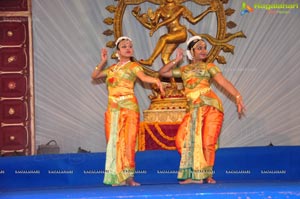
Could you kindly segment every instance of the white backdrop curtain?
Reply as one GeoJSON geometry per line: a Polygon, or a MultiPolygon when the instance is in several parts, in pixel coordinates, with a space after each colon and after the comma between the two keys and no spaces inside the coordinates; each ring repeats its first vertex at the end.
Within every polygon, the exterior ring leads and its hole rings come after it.
{"type": "MultiPolygon", "coordinates": [[[[36,145],[42,144],[52,139],[56,140],[60,146],[62,153],[70,153],[77,152],[78,147],[94,152],[105,152],[104,114],[107,102],[107,91],[104,83],[94,84],[91,80],[90,75],[100,59],[100,50],[108,41],[113,40],[113,36],[103,36],[103,32],[111,27],[102,22],[107,17],[114,17],[104,8],[108,5],[117,5],[117,1],[111,0],[32,0],[33,11],[32,16],[33,23],[35,96],[35,117],[36,145]]],[[[293,9],[289,14],[270,14],[267,10],[256,9],[251,13],[240,16],[242,0],[234,0],[225,5],[237,11],[227,19],[235,22],[237,26],[227,32],[236,32],[242,30],[248,38],[237,38],[229,43],[235,46],[235,54],[221,53],[227,59],[227,64],[219,65],[225,75],[242,93],[247,108],[246,117],[239,121],[235,105],[222,91],[215,89],[217,93],[223,101],[225,109],[225,118],[220,140],[220,147],[232,147],[265,146],[271,142],[275,145],[300,145],[300,66],[299,62],[300,52],[300,9],[293,9]]],[[[136,59],[145,59],[149,57],[159,37],[166,32],[165,27],[160,28],[151,38],[148,30],[144,29],[131,14],[132,6],[128,6],[124,14],[123,33],[134,40],[135,55],[136,59]]],[[[195,26],[182,19],[182,23],[200,33],[206,33],[214,35],[216,31],[216,17],[211,13],[195,26]]],[[[138,83],[135,87],[141,111],[147,109],[150,103],[148,96],[151,92],[146,85],[142,85],[138,83]]],[[[195,16],[204,11],[205,7],[201,7],[192,2],[183,3],[193,12],[195,16]]],[[[146,12],[150,6],[154,9],[158,6],[145,2],[141,6],[142,12],[146,12]]],[[[272,1],[264,0],[259,3],[295,3],[295,1],[272,1]]],[[[158,70],[161,62],[159,57],[154,64],[153,69],[158,70]]],[[[249,5],[253,6],[253,1],[248,1],[249,5]]],[[[115,61],[109,60],[108,65],[115,61]]],[[[111,54],[113,49],[108,49],[111,54]]],[[[185,43],[181,47],[185,48],[185,43]]]]}

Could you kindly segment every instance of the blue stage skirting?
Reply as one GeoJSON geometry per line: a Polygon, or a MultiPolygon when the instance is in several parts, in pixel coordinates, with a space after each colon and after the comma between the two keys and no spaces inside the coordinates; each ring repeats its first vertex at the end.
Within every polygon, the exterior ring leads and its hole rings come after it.
{"type": "MultiPolygon", "coordinates": [[[[0,158],[0,189],[32,188],[34,187],[38,188],[84,186],[102,186],[103,177],[104,175],[105,153],[80,153],[76,154],[64,154],[46,155],[7,157],[0,158]]],[[[300,181],[300,160],[299,156],[300,152],[300,147],[296,146],[278,147],[268,146],[266,147],[221,148],[217,150],[214,172],[215,179],[219,181],[268,181],[272,180],[293,181],[300,181]]],[[[170,184],[177,183],[177,172],[180,158],[177,151],[170,151],[157,150],[151,151],[136,152],[136,173],[135,177],[137,181],[143,184],[170,184]]]]}

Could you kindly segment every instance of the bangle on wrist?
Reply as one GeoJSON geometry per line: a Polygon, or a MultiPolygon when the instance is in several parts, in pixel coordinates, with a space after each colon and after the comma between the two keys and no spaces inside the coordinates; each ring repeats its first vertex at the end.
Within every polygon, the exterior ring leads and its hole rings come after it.
{"type": "Polygon", "coordinates": [[[98,64],[95,68],[95,70],[100,70],[100,67],[99,69],[98,64]]]}
{"type": "Polygon", "coordinates": [[[176,65],[176,61],[175,60],[171,62],[173,63],[171,64],[176,65]]]}
{"type": "Polygon", "coordinates": [[[240,101],[241,99],[241,95],[240,94],[236,96],[236,104],[238,104],[242,101],[240,101]]]}

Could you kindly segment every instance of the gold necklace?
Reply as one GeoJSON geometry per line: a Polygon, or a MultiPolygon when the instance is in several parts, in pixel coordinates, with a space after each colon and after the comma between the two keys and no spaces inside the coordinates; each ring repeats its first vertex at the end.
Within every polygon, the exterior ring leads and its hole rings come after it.
{"type": "Polygon", "coordinates": [[[120,62],[117,63],[115,67],[114,67],[112,71],[114,72],[118,72],[120,69],[121,68],[126,64],[130,62],[130,60],[128,60],[128,61],[121,64],[120,62]]]}

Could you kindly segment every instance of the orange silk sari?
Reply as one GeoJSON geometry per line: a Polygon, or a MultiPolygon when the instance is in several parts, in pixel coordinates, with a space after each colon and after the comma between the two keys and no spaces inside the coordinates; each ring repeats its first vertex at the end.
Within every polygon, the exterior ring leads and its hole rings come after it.
{"type": "Polygon", "coordinates": [[[105,173],[104,178],[104,184],[117,185],[123,182],[128,178],[134,176],[135,168],[135,155],[136,139],[139,127],[140,117],[138,103],[133,91],[134,87],[134,83],[136,79],[136,75],[139,71],[143,70],[138,63],[131,62],[116,70],[114,70],[115,64],[104,71],[107,75],[106,83],[107,83],[109,94],[107,111],[105,113],[105,126],[107,146],[106,153],[105,173]]]}
{"type": "Polygon", "coordinates": [[[213,76],[220,72],[219,68],[212,64],[198,63],[196,64],[192,64],[178,68],[173,70],[173,76],[182,78],[188,103],[188,111],[183,120],[178,130],[176,138],[176,146],[181,156],[180,165],[178,173],[178,179],[183,180],[187,179],[200,180],[213,176],[213,169],[215,158],[215,153],[217,141],[220,133],[223,121],[223,109],[221,101],[214,92],[210,89],[210,81],[213,76]]]}

